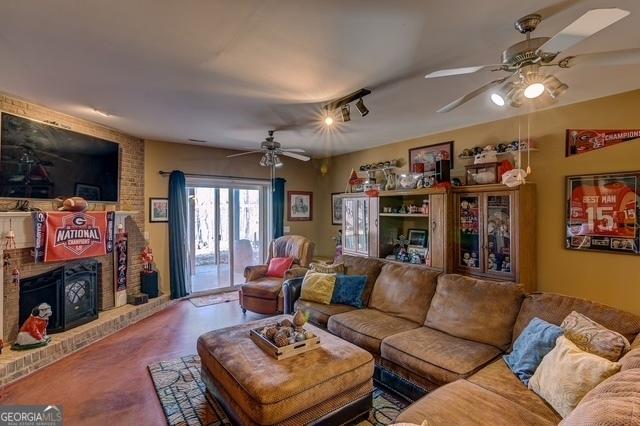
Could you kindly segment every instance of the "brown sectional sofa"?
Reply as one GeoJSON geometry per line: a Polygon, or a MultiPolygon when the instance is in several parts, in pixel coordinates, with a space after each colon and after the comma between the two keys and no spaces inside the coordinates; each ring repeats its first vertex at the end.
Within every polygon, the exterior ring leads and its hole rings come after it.
{"type": "Polygon", "coordinates": [[[633,382],[640,374],[640,317],[606,306],[578,298],[546,293],[527,294],[515,283],[488,281],[452,274],[445,274],[420,266],[400,264],[373,259],[345,256],[337,260],[344,263],[347,274],[368,276],[364,309],[343,305],[324,305],[298,300],[300,281],[285,283],[285,311],[300,307],[308,313],[312,322],[327,328],[331,332],[370,351],[379,367],[431,391],[402,412],[397,421],[420,424],[426,419],[429,425],[449,424],[557,424],[563,419],[547,403],[521,383],[501,358],[534,316],[558,325],[574,310],[621,334],[634,343],[633,348],[621,361],[629,372],[622,371],[596,387],[600,397],[588,395],[572,414],[580,415],[580,422],[567,418],[564,422],[571,425],[589,423],[590,416],[598,416],[597,403],[603,396],[614,399],[613,406],[624,421],[611,424],[627,424],[632,417],[639,425],[640,381],[633,382]]]}

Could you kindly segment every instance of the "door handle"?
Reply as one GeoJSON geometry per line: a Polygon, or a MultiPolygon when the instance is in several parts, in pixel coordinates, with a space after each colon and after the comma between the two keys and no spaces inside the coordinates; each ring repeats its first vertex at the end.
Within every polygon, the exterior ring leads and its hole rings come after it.
{"type": "Polygon", "coordinates": [[[437,223],[434,219],[432,222],[432,231],[435,231],[437,226],[437,223]]]}

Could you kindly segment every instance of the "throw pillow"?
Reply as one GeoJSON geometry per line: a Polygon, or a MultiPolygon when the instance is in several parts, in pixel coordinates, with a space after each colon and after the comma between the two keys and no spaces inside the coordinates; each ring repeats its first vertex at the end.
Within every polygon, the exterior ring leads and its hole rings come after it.
{"type": "Polygon", "coordinates": [[[337,275],[331,303],[334,304],[343,304],[353,306],[357,308],[362,308],[363,306],[362,298],[367,282],[367,276],[363,275],[337,275]]]}
{"type": "Polygon", "coordinates": [[[336,274],[330,274],[308,271],[303,279],[300,299],[323,304],[330,304],[336,280],[336,274]]]}
{"type": "Polygon", "coordinates": [[[344,274],[345,270],[344,263],[327,264],[325,263],[312,263],[309,269],[315,272],[325,273],[329,273],[344,274]]]}
{"type": "Polygon", "coordinates": [[[611,361],[618,361],[630,348],[630,343],[624,336],[603,326],[587,317],[577,312],[573,311],[563,321],[561,326],[565,331],[565,336],[581,349],[592,354],[598,355],[611,361]]]}
{"type": "Polygon", "coordinates": [[[516,340],[514,343],[512,352],[510,354],[503,356],[505,362],[519,379],[527,386],[530,378],[534,373],[542,360],[554,347],[558,338],[563,335],[563,329],[560,327],[535,317],[534,317],[516,340]]]}
{"type": "Polygon", "coordinates": [[[620,364],[610,361],[599,356],[582,351],[566,337],[562,336],[557,339],[556,346],[543,359],[538,368],[530,379],[528,387],[549,403],[563,418],[569,415],[587,393],[600,383],[620,370],[620,364]]]}
{"type": "Polygon", "coordinates": [[[290,269],[293,263],[294,259],[291,257],[275,257],[270,260],[267,271],[266,276],[273,277],[283,278],[286,271],[290,269]]]}

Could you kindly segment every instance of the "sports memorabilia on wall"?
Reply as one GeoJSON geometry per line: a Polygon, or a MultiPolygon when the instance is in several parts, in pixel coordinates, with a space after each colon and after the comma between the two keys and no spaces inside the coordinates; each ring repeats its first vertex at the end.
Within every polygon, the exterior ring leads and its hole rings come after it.
{"type": "Polygon", "coordinates": [[[600,251],[615,253],[640,254],[639,222],[640,172],[625,172],[621,173],[599,174],[567,177],[566,248],[577,250],[600,251]]]}
{"type": "Polygon", "coordinates": [[[621,143],[635,140],[640,138],[640,129],[618,130],[575,129],[566,129],[566,155],[567,157],[592,151],[621,143]]]}
{"type": "Polygon", "coordinates": [[[436,172],[436,162],[440,160],[448,160],[450,168],[453,168],[453,141],[449,141],[443,143],[415,148],[409,149],[409,171],[413,173],[436,172]]]}

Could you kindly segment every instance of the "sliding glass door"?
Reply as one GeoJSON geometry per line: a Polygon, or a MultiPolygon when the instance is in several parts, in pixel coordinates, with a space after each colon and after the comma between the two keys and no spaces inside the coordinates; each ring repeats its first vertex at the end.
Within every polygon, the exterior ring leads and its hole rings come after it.
{"type": "Polygon", "coordinates": [[[270,202],[270,187],[268,181],[247,182],[243,181],[223,182],[216,179],[205,179],[199,178],[188,181],[189,206],[190,267],[192,278],[192,292],[202,292],[227,291],[244,282],[244,270],[246,266],[260,264],[264,262],[268,238],[270,202]]]}

